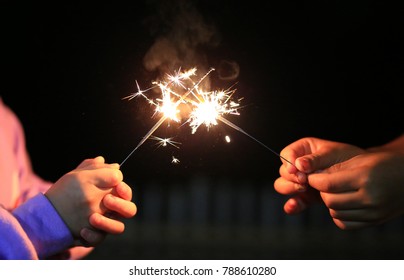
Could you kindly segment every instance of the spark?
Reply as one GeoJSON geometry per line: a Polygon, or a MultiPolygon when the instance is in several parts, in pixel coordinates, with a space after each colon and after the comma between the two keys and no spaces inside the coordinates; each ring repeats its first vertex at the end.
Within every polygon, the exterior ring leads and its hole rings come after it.
{"type": "Polygon", "coordinates": [[[181,161],[179,159],[174,157],[173,155],[172,157],[172,161],[171,161],[173,164],[177,164],[181,161]]]}
{"type": "Polygon", "coordinates": [[[240,132],[247,136],[258,143],[259,144],[280,158],[283,159],[290,164],[294,166],[295,166],[292,162],[287,159],[279,154],[279,153],[272,149],[256,138],[228,120],[220,116],[218,116],[218,119],[227,125],[240,132]]]}
{"type": "Polygon", "coordinates": [[[144,93],[154,88],[154,87],[149,88],[145,90],[141,90],[139,85],[136,79],[136,84],[138,91],[127,96],[122,99],[126,99],[131,100],[136,97],[141,96],[150,101],[144,93]]]}
{"type": "Polygon", "coordinates": [[[225,140],[228,144],[229,143],[231,142],[231,138],[227,135],[225,136],[225,140]]]}
{"type": "Polygon", "coordinates": [[[160,146],[167,147],[165,146],[169,145],[173,146],[179,149],[179,145],[182,143],[176,141],[172,141],[173,137],[167,138],[161,138],[153,135],[149,137],[152,140],[156,140],[157,142],[158,147],[162,147],[160,146]]]}
{"type": "Polygon", "coordinates": [[[217,122],[219,117],[224,115],[229,114],[239,115],[238,109],[240,104],[233,101],[229,102],[231,95],[236,91],[232,90],[219,90],[221,91],[200,92],[199,102],[195,103],[195,108],[191,113],[189,119],[189,124],[192,129],[192,133],[194,134],[200,125],[204,124],[208,130],[211,126],[219,124],[217,122]]]}

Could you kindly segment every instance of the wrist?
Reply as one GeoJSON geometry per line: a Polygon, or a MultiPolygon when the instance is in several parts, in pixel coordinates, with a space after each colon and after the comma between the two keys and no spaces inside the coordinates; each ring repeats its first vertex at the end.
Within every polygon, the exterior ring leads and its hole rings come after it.
{"type": "Polygon", "coordinates": [[[371,152],[392,152],[396,154],[400,154],[404,155],[404,134],[399,137],[383,145],[367,148],[366,151],[371,152]]]}

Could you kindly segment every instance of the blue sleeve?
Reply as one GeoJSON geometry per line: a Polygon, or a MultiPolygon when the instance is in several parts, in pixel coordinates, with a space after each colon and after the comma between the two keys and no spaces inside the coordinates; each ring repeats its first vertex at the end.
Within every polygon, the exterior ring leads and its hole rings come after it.
{"type": "Polygon", "coordinates": [[[40,193],[27,201],[15,209],[11,213],[0,207],[0,259],[41,259],[46,258],[67,249],[71,247],[73,243],[73,238],[68,228],[55,209],[44,194],[40,193]]]}

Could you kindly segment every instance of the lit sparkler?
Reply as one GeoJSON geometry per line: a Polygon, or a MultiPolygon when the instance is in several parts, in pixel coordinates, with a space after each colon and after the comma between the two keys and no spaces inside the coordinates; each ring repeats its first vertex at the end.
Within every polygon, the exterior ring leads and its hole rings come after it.
{"type": "MultiPolygon", "coordinates": [[[[230,114],[239,115],[238,109],[240,108],[239,102],[241,99],[235,101],[231,98],[236,90],[230,88],[226,90],[205,91],[199,87],[204,80],[214,69],[210,69],[204,76],[195,82],[193,79],[196,74],[196,67],[182,73],[179,69],[174,75],[166,74],[166,79],[162,81],[153,82],[154,86],[142,91],[136,80],[137,92],[123,98],[130,100],[136,97],[142,97],[146,99],[150,105],[154,106],[155,110],[154,114],[161,114],[160,118],[140,141],[137,145],[122,162],[121,165],[149,138],[158,141],[160,146],[172,145],[178,148],[178,142],[172,141],[172,137],[164,139],[151,135],[168,119],[178,122],[185,118],[191,129],[193,135],[201,125],[205,125],[209,129],[212,125],[217,125],[219,121],[244,134],[287,162],[293,165],[291,162],[239,127],[225,118],[224,115],[230,114]],[[145,93],[155,88],[159,88],[161,93],[161,97],[154,99],[148,97],[145,93]],[[189,110],[180,110],[180,105],[185,105],[189,110]],[[190,114],[184,115],[186,111],[190,114]]],[[[178,159],[173,158],[173,163],[177,163],[178,159]]]]}

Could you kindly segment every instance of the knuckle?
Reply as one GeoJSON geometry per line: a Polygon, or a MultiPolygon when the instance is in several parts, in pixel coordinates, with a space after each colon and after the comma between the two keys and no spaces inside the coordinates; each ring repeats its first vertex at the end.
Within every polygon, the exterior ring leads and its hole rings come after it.
{"type": "Polygon", "coordinates": [[[117,201],[113,195],[111,194],[109,194],[104,197],[104,202],[107,208],[112,209],[116,209],[117,207],[118,202],[117,201]]]}
{"type": "Polygon", "coordinates": [[[123,179],[123,175],[121,171],[116,169],[111,169],[112,173],[112,178],[111,178],[113,183],[117,184],[121,182],[123,179]]]}

